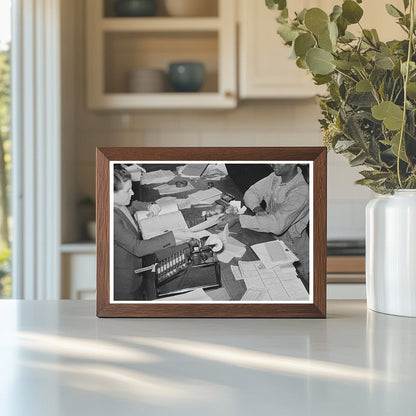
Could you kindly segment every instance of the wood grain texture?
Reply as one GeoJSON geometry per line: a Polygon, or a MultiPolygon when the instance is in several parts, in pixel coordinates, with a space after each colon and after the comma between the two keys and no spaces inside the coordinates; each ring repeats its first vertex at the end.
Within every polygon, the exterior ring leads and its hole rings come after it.
{"type": "Polygon", "coordinates": [[[98,148],[96,153],[97,161],[96,195],[97,207],[97,317],[174,317],[263,318],[326,318],[326,200],[326,185],[327,177],[326,168],[327,150],[323,147],[253,147],[227,148],[153,148],[98,148]],[[111,161],[199,161],[197,160],[216,161],[313,161],[313,217],[310,222],[310,228],[313,232],[313,256],[311,260],[313,264],[313,304],[295,304],[258,303],[244,304],[239,302],[192,304],[188,303],[166,304],[148,302],[129,304],[110,304],[110,270],[109,257],[110,214],[109,197],[110,171],[109,166],[111,161]]]}
{"type": "Polygon", "coordinates": [[[327,273],[332,273],[355,274],[365,274],[365,256],[328,256],[327,261],[328,262],[327,269],[327,273]]]}

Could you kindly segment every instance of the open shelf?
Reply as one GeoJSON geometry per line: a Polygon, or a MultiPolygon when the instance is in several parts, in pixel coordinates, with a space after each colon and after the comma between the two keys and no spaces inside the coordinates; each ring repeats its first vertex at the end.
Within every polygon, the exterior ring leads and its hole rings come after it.
{"type": "Polygon", "coordinates": [[[215,16],[189,17],[168,17],[162,8],[160,14],[154,17],[114,17],[112,1],[90,0],[86,3],[87,11],[87,97],[88,107],[92,109],[165,109],[169,108],[204,109],[235,108],[237,104],[236,43],[236,18],[235,3],[228,0],[214,0],[218,11],[215,16]],[[166,80],[170,63],[185,61],[202,62],[205,70],[204,84],[198,92],[186,93],[175,92],[168,81],[164,87],[140,89],[129,88],[129,78],[131,71],[144,69],[155,69],[164,71],[166,80]]]}
{"type": "Polygon", "coordinates": [[[156,31],[163,32],[176,30],[181,31],[195,31],[218,30],[220,27],[220,20],[217,18],[182,18],[162,17],[158,18],[113,18],[103,19],[101,25],[102,30],[107,32],[114,31],[139,31],[137,32],[156,31]]]}
{"type": "Polygon", "coordinates": [[[175,99],[185,98],[183,95],[207,93],[218,93],[218,41],[216,32],[191,33],[185,32],[140,33],[134,32],[113,32],[105,34],[104,46],[105,60],[105,79],[104,94],[130,94],[135,92],[129,91],[128,82],[129,74],[132,70],[141,68],[161,69],[165,74],[166,81],[165,90],[157,93],[175,93],[168,80],[169,63],[181,61],[197,61],[203,63],[205,68],[205,80],[200,92],[192,93],[184,93],[177,95],[175,99]]]}
{"type": "MultiPolygon", "coordinates": [[[[199,7],[194,5],[194,10],[195,12],[195,6],[199,13],[195,13],[195,17],[184,17],[187,19],[193,19],[196,17],[218,17],[219,11],[219,0],[191,0],[194,2],[199,1],[203,1],[203,4],[199,7]]],[[[169,18],[176,18],[169,14],[169,4],[166,4],[167,2],[171,4],[176,2],[176,11],[178,6],[181,6],[182,0],[157,0],[157,9],[156,16],[150,18],[166,17],[169,18]]],[[[102,16],[106,19],[117,17],[115,11],[115,5],[118,0],[99,0],[103,2],[102,16]]],[[[135,18],[131,17],[120,17],[120,19],[129,20],[135,18]]]]}

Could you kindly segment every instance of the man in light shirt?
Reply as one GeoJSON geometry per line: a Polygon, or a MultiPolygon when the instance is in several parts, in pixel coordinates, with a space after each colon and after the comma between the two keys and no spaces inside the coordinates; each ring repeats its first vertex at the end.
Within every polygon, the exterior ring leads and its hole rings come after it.
{"type": "Polygon", "coordinates": [[[244,203],[255,214],[254,216],[229,214],[222,219],[220,225],[227,223],[231,226],[234,222],[239,221],[242,227],[261,232],[273,233],[289,247],[301,261],[299,270],[306,284],[309,278],[309,238],[308,234],[309,212],[309,186],[303,176],[301,168],[295,164],[272,164],[273,172],[250,187],[244,195],[244,203]],[[261,205],[263,201],[266,205],[264,210],[261,205]]]}

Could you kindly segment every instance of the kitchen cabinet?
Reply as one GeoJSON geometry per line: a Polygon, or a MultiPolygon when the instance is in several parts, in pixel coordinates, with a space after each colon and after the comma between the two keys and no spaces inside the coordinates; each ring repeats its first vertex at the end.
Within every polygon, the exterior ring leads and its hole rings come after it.
{"type": "Polygon", "coordinates": [[[234,0],[210,0],[218,2],[217,16],[197,17],[173,17],[162,15],[151,17],[115,17],[108,2],[103,0],[88,0],[86,4],[87,18],[86,22],[87,44],[87,100],[89,109],[122,109],[193,108],[233,108],[237,105],[236,30],[236,6],[234,0]],[[168,70],[169,63],[178,61],[198,61],[204,64],[206,73],[205,82],[200,92],[177,93],[168,88],[162,92],[146,93],[128,92],[127,79],[130,71],[141,68],[168,70]]]}
{"type": "MultiPolygon", "coordinates": [[[[242,99],[256,98],[273,99],[308,98],[323,92],[322,87],[318,87],[313,84],[312,77],[303,70],[297,67],[295,61],[289,58],[292,50],[283,44],[282,40],[277,34],[277,24],[275,20],[278,12],[267,9],[263,1],[239,0],[239,94],[242,99]]],[[[296,10],[300,10],[305,7],[324,7],[324,1],[314,0],[301,0],[296,2],[296,10]]]]}
{"type": "MultiPolygon", "coordinates": [[[[241,99],[277,99],[306,98],[325,93],[325,87],[314,85],[311,75],[296,66],[295,60],[289,58],[292,50],[283,44],[283,41],[277,33],[277,25],[275,18],[279,12],[268,10],[263,1],[243,0],[238,0],[239,14],[239,94],[241,99]]],[[[367,0],[360,5],[364,10],[364,14],[361,24],[367,28],[376,28],[382,41],[386,41],[395,38],[403,38],[403,33],[392,17],[388,15],[383,4],[376,0],[367,0]]],[[[319,7],[329,13],[332,9],[334,4],[341,4],[341,1],[336,2],[329,0],[300,0],[289,5],[289,11],[299,11],[304,8],[319,7]]],[[[403,6],[402,0],[394,0],[390,2],[402,10],[403,6]]],[[[352,25],[347,29],[357,34],[360,29],[358,25],[352,25]]]]}
{"type": "Polygon", "coordinates": [[[78,243],[76,244],[63,244],[61,247],[61,265],[62,271],[61,294],[61,299],[84,300],[95,300],[96,296],[96,266],[95,243],[78,243]]]}

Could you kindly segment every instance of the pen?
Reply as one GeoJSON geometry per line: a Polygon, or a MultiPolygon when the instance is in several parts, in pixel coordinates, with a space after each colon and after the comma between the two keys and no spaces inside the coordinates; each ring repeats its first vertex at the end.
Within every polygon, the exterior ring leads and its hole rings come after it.
{"type": "Polygon", "coordinates": [[[200,175],[201,178],[202,176],[206,170],[208,166],[208,165],[207,163],[200,175]]]}

